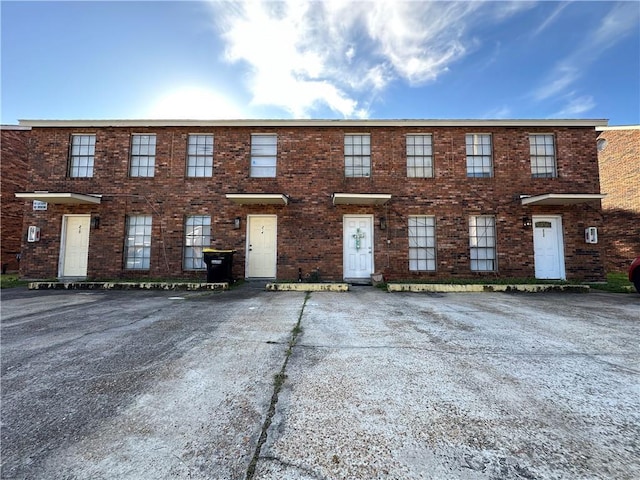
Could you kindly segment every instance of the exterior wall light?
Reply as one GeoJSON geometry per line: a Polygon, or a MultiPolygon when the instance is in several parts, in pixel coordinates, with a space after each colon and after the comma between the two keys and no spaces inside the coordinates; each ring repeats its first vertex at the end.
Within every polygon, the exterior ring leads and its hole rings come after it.
{"type": "Polygon", "coordinates": [[[522,224],[524,229],[528,229],[532,227],[532,222],[531,218],[527,216],[523,216],[522,219],[522,224]]]}
{"type": "Polygon", "coordinates": [[[236,217],[234,220],[234,229],[240,229],[241,223],[241,217],[236,217]]]}
{"type": "Polygon", "coordinates": [[[387,224],[386,217],[380,217],[379,222],[379,226],[380,230],[386,230],[387,226],[387,224]]]}
{"type": "Polygon", "coordinates": [[[99,229],[100,225],[100,217],[98,216],[93,216],[91,219],[91,228],[94,229],[99,229]]]}

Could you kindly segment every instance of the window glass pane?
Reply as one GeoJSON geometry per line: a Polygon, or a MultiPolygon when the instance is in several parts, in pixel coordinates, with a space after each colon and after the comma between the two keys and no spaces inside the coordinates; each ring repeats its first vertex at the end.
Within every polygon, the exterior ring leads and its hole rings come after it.
{"type": "Polygon", "coordinates": [[[151,216],[141,215],[134,215],[127,218],[127,235],[125,241],[125,267],[128,269],[150,269],[151,238],[152,220],[151,216]]]}
{"type": "Polygon", "coordinates": [[[431,153],[431,135],[407,135],[407,176],[415,178],[418,177],[422,178],[429,177],[433,177],[433,159],[431,153]]]}
{"type": "Polygon", "coordinates": [[[71,138],[71,144],[69,164],[69,175],[72,177],[93,177],[93,170],[95,147],[95,135],[75,134],[71,138]]]}
{"type": "Polygon", "coordinates": [[[495,271],[496,267],[495,259],[496,257],[496,241],[495,218],[491,216],[471,216],[469,220],[470,268],[473,271],[495,271]]]}
{"type": "Polygon", "coordinates": [[[370,142],[370,135],[345,135],[344,140],[345,172],[345,177],[369,177],[371,173],[370,142]]]}
{"type": "Polygon", "coordinates": [[[250,177],[276,177],[277,155],[277,135],[259,135],[255,134],[251,136],[251,150],[250,177]]]}
{"type": "Polygon", "coordinates": [[[467,177],[492,177],[492,159],[491,138],[491,134],[466,134],[467,177]]]}
{"type": "Polygon", "coordinates": [[[154,177],[155,161],[155,135],[143,135],[133,134],[132,139],[130,162],[130,176],[135,177],[154,177]]]}
{"type": "Polygon", "coordinates": [[[211,177],[213,172],[214,139],[213,135],[205,134],[192,135],[188,136],[187,157],[187,177],[211,177]]]}
{"type": "Polygon", "coordinates": [[[556,177],[556,164],[555,153],[554,136],[549,134],[532,134],[529,136],[530,142],[530,153],[531,173],[533,178],[550,177],[556,177]]]}
{"type": "Polygon", "coordinates": [[[191,216],[186,218],[185,227],[185,235],[183,257],[183,268],[186,270],[198,270],[207,269],[203,261],[203,255],[202,248],[210,246],[211,234],[211,218],[208,216],[191,216]]]}
{"type": "Polygon", "coordinates": [[[427,216],[410,216],[408,219],[409,260],[409,271],[433,271],[436,267],[435,259],[436,253],[435,228],[435,217],[427,216]]]}

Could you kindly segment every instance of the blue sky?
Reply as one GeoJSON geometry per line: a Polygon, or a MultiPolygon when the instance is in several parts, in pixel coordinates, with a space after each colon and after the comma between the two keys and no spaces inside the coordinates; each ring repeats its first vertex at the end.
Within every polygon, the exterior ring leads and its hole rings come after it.
{"type": "Polygon", "coordinates": [[[1,0],[1,123],[14,124],[20,119],[83,119],[182,118],[205,119],[250,118],[418,118],[422,119],[513,118],[607,118],[611,125],[640,124],[640,2],[520,2],[492,2],[362,1],[328,0],[321,2],[288,1],[278,2],[188,1],[35,2],[1,0]]]}

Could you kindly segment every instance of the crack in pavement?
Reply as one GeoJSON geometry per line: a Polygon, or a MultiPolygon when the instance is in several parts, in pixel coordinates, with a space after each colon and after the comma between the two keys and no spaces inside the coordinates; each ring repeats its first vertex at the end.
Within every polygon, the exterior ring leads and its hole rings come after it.
{"type": "Polygon", "coordinates": [[[305,307],[310,296],[310,292],[307,292],[295,326],[292,330],[290,339],[288,343],[288,348],[285,353],[285,358],[281,368],[274,378],[274,387],[268,411],[264,422],[262,426],[262,430],[251,461],[248,467],[245,480],[251,480],[254,478],[256,466],[259,459],[262,447],[267,440],[268,430],[272,422],[273,417],[275,414],[279,394],[286,379],[286,370],[293,348],[296,344],[297,339],[302,330],[300,326],[305,307]]]}

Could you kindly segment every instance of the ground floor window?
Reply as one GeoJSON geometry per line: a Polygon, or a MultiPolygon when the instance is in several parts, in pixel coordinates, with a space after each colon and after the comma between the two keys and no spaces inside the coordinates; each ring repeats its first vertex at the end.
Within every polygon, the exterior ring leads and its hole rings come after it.
{"type": "Polygon", "coordinates": [[[152,224],[152,217],[149,215],[132,215],[127,218],[127,234],[125,244],[125,269],[139,269],[144,270],[150,268],[150,255],[152,224]]]}
{"type": "Polygon", "coordinates": [[[492,216],[471,216],[469,222],[470,267],[472,271],[496,271],[496,237],[495,218],[492,216]]]}
{"type": "Polygon", "coordinates": [[[206,268],[203,258],[202,248],[210,245],[211,233],[211,218],[208,216],[190,216],[186,218],[185,227],[185,236],[183,260],[184,270],[201,270],[206,268]]]}
{"type": "Polygon", "coordinates": [[[431,216],[409,216],[408,221],[409,257],[409,271],[436,271],[436,266],[435,226],[435,217],[431,216]]]}

